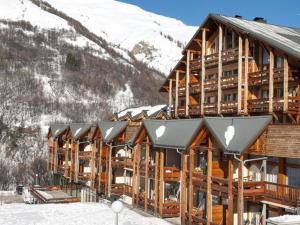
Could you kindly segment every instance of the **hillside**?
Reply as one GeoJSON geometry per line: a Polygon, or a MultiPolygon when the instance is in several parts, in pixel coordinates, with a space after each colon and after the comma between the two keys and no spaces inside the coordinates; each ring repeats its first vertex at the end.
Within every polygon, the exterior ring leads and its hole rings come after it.
{"type": "Polygon", "coordinates": [[[46,143],[46,134],[49,123],[56,121],[77,121],[93,122],[110,116],[112,112],[118,111],[130,106],[164,103],[167,99],[158,93],[158,89],[170,67],[174,64],[177,52],[179,58],[184,42],[179,30],[188,31],[193,29],[175,20],[146,12],[137,7],[110,0],[94,1],[96,0],[80,1],[53,1],[45,2],[33,0],[12,0],[8,1],[0,0],[1,7],[0,12],[0,94],[2,103],[0,107],[0,174],[10,164],[10,176],[14,175],[14,170],[26,171],[26,182],[31,179],[32,168],[28,167],[35,157],[45,158],[47,150],[46,143]],[[109,19],[109,15],[114,15],[120,19],[109,19]]]}

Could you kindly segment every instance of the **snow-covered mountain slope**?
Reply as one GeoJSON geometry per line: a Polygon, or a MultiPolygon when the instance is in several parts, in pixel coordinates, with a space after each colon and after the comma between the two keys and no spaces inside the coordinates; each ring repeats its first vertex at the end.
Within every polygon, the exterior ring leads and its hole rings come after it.
{"type": "MultiPolygon", "coordinates": [[[[168,74],[170,70],[176,63],[181,55],[182,48],[192,36],[196,29],[196,27],[187,26],[180,21],[148,12],[136,6],[112,0],[47,0],[48,3],[58,10],[82,23],[90,31],[101,37],[109,43],[118,52],[124,55],[121,49],[127,50],[133,54],[136,58],[163,73],[168,74]]],[[[1,7],[0,10],[0,17],[15,20],[23,20],[28,21],[32,24],[44,28],[62,28],[69,29],[70,27],[66,21],[50,13],[46,12],[30,2],[29,0],[0,0],[1,7]]]]}
{"type": "Polygon", "coordinates": [[[196,27],[191,27],[184,24],[180,21],[145,11],[136,6],[112,0],[59,0],[47,0],[52,6],[64,12],[70,16],[78,20],[90,30],[96,34],[102,37],[109,42],[113,44],[118,45],[130,51],[140,60],[166,74],[170,71],[170,69],[178,60],[181,55],[182,48],[195,32],[196,27]]]}

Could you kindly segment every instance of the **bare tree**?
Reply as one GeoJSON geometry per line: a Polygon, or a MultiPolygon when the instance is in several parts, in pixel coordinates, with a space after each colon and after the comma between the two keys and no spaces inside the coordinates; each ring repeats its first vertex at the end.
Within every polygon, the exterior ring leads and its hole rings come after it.
{"type": "Polygon", "coordinates": [[[5,161],[1,159],[0,160],[0,175],[1,173],[0,178],[0,190],[8,190],[11,183],[12,178],[9,172],[9,167],[5,161]]]}

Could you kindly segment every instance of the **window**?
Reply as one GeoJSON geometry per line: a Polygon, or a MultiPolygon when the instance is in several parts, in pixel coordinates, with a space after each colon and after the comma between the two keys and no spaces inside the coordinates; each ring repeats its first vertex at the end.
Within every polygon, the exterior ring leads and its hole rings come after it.
{"type": "Polygon", "coordinates": [[[283,96],[283,88],[275,88],[274,91],[274,97],[277,98],[282,98],[283,96]]]}
{"type": "Polygon", "coordinates": [[[266,49],[263,49],[263,55],[262,64],[264,65],[269,64],[269,54],[266,49]]]}
{"type": "Polygon", "coordinates": [[[268,94],[269,96],[269,91],[267,90],[262,90],[261,97],[264,98],[268,98],[269,97],[268,94]]]}
{"type": "Polygon", "coordinates": [[[300,178],[299,180],[300,172],[300,168],[295,168],[287,167],[287,184],[293,186],[300,186],[300,178]]]}
{"type": "Polygon", "coordinates": [[[282,68],[283,66],[283,58],[279,56],[276,56],[275,61],[275,67],[278,68],[282,68]]]}

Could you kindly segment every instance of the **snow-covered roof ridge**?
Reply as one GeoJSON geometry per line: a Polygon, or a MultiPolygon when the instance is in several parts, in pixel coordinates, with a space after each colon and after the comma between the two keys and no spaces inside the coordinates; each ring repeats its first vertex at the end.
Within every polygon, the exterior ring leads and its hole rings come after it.
{"type": "Polygon", "coordinates": [[[148,118],[157,113],[161,111],[167,111],[167,105],[165,104],[161,104],[159,105],[149,106],[145,106],[130,108],[128,108],[119,112],[115,114],[117,117],[119,119],[126,116],[127,115],[131,117],[129,118],[138,117],[139,117],[140,114],[145,113],[148,118]]]}

